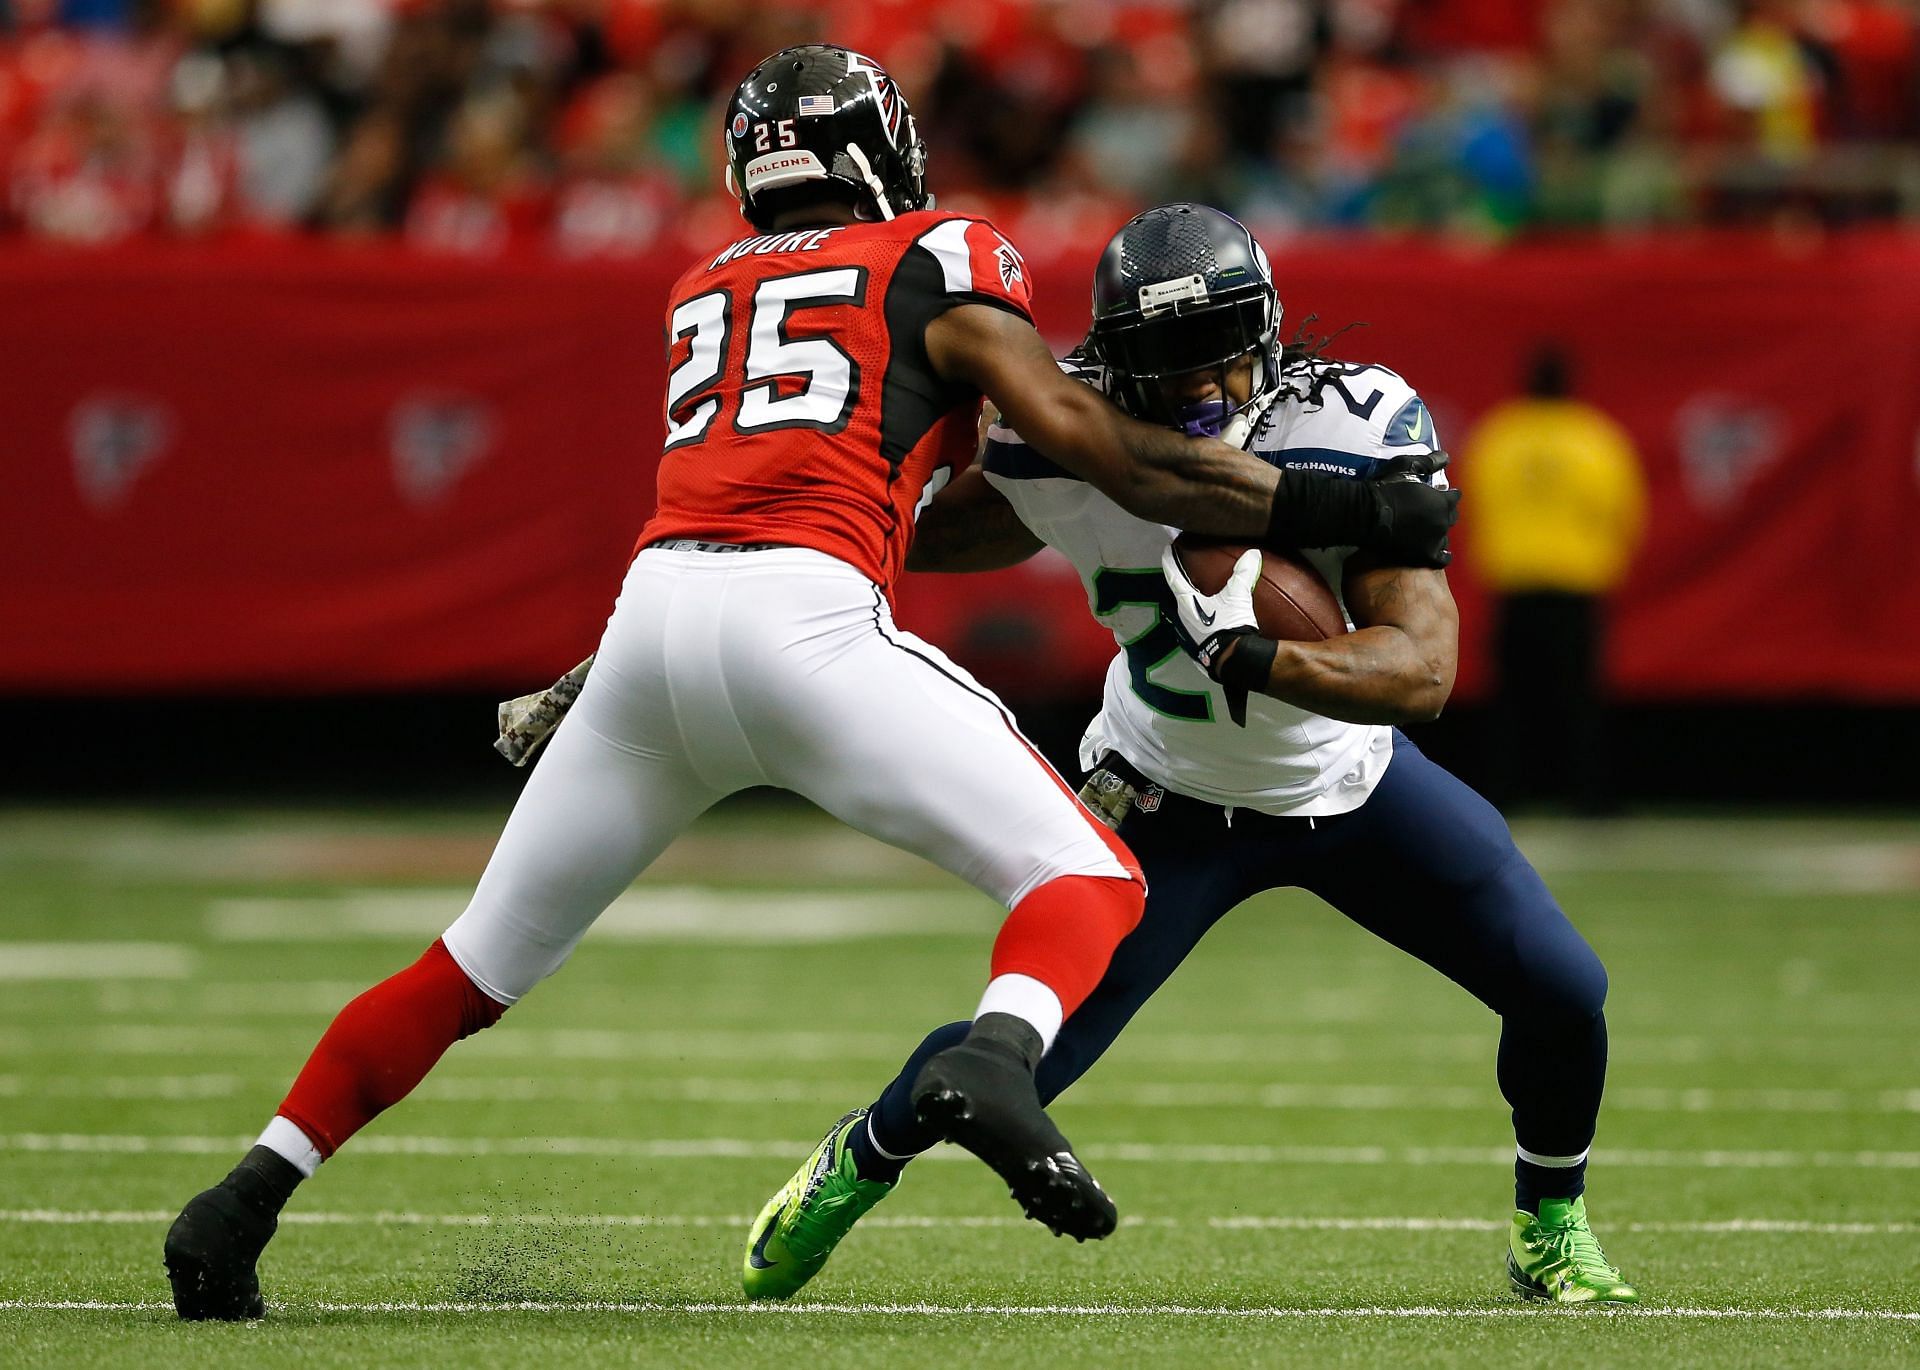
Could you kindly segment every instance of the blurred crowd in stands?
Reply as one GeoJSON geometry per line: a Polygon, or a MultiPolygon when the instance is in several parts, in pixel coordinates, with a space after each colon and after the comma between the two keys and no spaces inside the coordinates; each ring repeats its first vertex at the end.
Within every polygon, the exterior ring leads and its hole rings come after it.
{"type": "Polygon", "coordinates": [[[1498,239],[1519,232],[1697,223],[1841,224],[1920,216],[1920,0],[428,0],[0,0],[0,234],[72,243],[212,235],[396,235],[426,250],[484,256],[523,246],[572,255],[636,255],[668,233],[711,242],[739,224],[720,184],[720,107],[745,69],[776,47],[826,38],[867,51],[892,69],[914,101],[941,201],[1002,214],[1018,237],[1178,196],[1203,199],[1260,221],[1267,229],[1436,230],[1498,239]]]}

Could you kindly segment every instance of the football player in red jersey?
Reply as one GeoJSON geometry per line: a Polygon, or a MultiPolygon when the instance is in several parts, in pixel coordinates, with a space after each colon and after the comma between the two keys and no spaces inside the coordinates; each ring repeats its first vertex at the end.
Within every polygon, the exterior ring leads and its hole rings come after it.
{"type": "Polygon", "coordinates": [[[223,1182],[191,1200],[166,1237],[165,1260],[181,1317],[240,1319],[264,1314],[255,1265],[293,1188],[370,1119],[409,1093],[453,1042],[485,1027],[564,961],[598,915],[699,814],[729,793],[767,784],[801,794],[855,826],[951,870],[1009,906],[969,1036],[930,1061],[914,1088],[920,1118],[994,1167],[1030,1216],[1083,1240],[1113,1231],[1116,1210],[1040,1107],[1032,1072],[1063,1021],[1089,993],[1141,911],[1144,891],[1132,856],[1028,745],[999,701],[936,649],[894,626],[889,598],[923,501],[971,461],[983,393],[1033,445],[1137,514],[1205,533],[1282,546],[1359,545],[1412,565],[1444,564],[1453,497],[1394,471],[1374,482],[1283,473],[1225,444],[1136,423],[1060,370],[1026,313],[1030,286],[1020,254],[986,221],[932,211],[914,118],[890,76],[858,53],[820,44],[778,52],[746,76],[725,116],[729,182],[756,234],[694,264],[673,290],[666,323],[670,356],[658,512],[646,526],[584,689],[517,803],[467,909],[415,964],[356,998],[334,1019],[257,1144],[223,1182]]]}

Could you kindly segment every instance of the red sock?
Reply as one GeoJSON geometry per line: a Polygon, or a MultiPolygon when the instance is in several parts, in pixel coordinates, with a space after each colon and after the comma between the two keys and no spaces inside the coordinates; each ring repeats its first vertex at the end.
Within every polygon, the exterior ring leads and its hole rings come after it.
{"type": "Polygon", "coordinates": [[[1119,942],[1140,922],[1146,892],[1140,880],[1064,875],[1034,889],[1014,906],[995,941],[991,962],[991,975],[1022,974],[1044,983],[1060,1000],[1064,1013],[1070,1016],[1099,983],[1119,942]]]}
{"type": "Polygon", "coordinates": [[[408,1094],[453,1043],[495,1023],[507,1006],[482,993],[467,977],[438,938],[417,962],[358,996],[339,1013],[311,1055],[277,1112],[303,1132],[326,1158],[370,1120],[408,1094]]]}

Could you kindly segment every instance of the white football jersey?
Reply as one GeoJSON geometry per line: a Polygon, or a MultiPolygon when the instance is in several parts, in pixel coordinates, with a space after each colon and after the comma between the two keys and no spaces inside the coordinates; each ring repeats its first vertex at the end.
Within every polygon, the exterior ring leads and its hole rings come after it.
{"type": "MultiPolygon", "coordinates": [[[[1256,693],[1249,700],[1245,730],[1230,722],[1223,692],[1180,647],[1173,630],[1176,608],[1159,569],[1162,550],[1178,530],[1140,519],[1028,447],[1008,428],[991,428],[983,460],[987,476],[1033,533],[1070,560],[1083,580],[1092,613],[1112,631],[1119,651],[1107,670],[1103,706],[1081,742],[1081,763],[1091,769],[1109,749],[1169,790],[1213,803],[1285,816],[1323,816],[1351,811],[1366,800],[1391,759],[1391,730],[1384,726],[1346,724],[1256,693]]],[[[1284,379],[1289,390],[1266,412],[1247,450],[1283,468],[1365,478],[1387,459],[1437,450],[1431,416],[1407,382],[1385,367],[1343,363],[1290,368],[1284,379]]],[[[1353,548],[1304,551],[1339,596],[1344,563],[1353,548]]],[[[1097,385],[1097,372],[1068,367],[1097,385]]]]}

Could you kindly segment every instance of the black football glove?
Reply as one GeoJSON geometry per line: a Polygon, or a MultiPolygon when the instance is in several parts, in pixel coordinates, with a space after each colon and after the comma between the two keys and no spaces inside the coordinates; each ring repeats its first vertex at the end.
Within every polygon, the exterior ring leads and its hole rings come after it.
{"type": "Polygon", "coordinates": [[[1457,519],[1458,491],[1435,489],[1425,479],[1448,465],[1446,452],[1400,456],[1386,463],[1380,474],[1367,480],[1298,471],[1281,472],[1265,542],[1277,548],[1353,546],[1375,553],[1388,564],[1440,568],[1449,564],[1448,531],[1457,519]]]}
{"type": "Polygon", "coordinates": [[[1387,460],[1372,478],[1379,481],[1396,480],[1414,480],[1425,482],[1427,478],[1444,469],[1450,464],[1450,454],[1441,449],[1433,452],[1403,455],[1387,460]]]}

